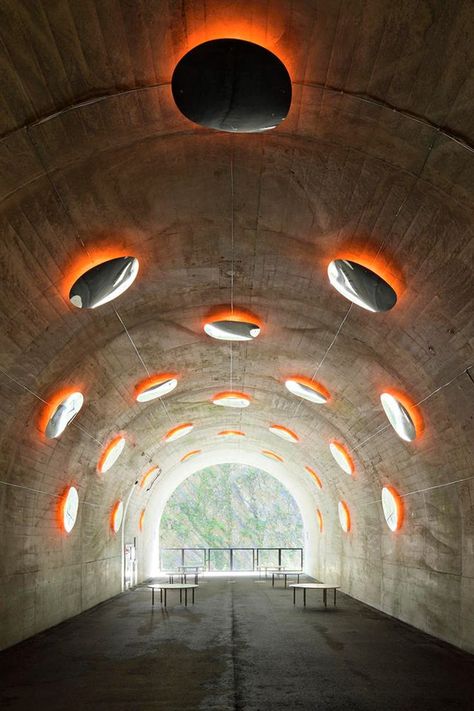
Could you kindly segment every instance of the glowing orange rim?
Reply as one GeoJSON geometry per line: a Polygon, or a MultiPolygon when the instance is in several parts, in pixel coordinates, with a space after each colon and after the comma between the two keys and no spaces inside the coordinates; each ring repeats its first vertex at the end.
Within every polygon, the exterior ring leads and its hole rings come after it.
{"type": "Polygon", "coordinates": [[[141,531],[143,530],[143,526],[145,513],[145,509],[143,509],[140,514],[139,521],[139,530],[141,531]]]}
{"type": "Polygon", "coordinates": [[[350,475],[354,474],[355,468],[354,462],[352,458],[349,454],[345,446],[338,442],[333,440],[329,443],[334,446],[342,456],[346,462],[348,467],[350,470],[350,475]]]}
{"type": "Polygon", "coordinates": [[[86,272],[102,263],[113,259],[132,255],[140,261],[140,269],[142,269],[142,258],[136,253],[135,246],[133,248],[116,246],[114,247],[105,247],[101,249],[92,249],[92,254],[81,255],[75,260],[74,265],[68,272],[61,285],[61,292],[66,301],[70,304],[69,297],[70,291],[74,283],[86,272]]]}
{"type": "Polygon", "coordinates": [[[407,411],[414,424],[417,439],[424,432],[424,422],[423,417],[419,408],[407,394],[402,391],[390,388],[385,388],[380,394],[386,393],[394,397],[407,411]]]}
{"type": "Polygon", "coordinates": [[[323,488],[322,482],[320,478],[317,474],[311,467],[307,466],[305,466],[306,471],[310,474],[315,481],[318,487],[321,489],[323,488]]]}
{"type": "Polygon", "coordinates": [[[63,492],[60,497],[58,505],[56,511],[56,517],[57,523],[60,529],[61,530],[68,535],[72,532],[72,527],[70,531],[67,531],[64,518],[65,513],[65,509],[67,501],[70,491],[74,488],[77,493],[77,488],[73,485],[67,487],[63,492]]]}
{"type": "Polygon", "coordinates": [[[319,394],[327,400],[329,401],[332,398],[329,392],[320,382],[316,382],[305,376],[295,375],[285,377],[285,381],[292,380],[300,384],[310,388],[310,389],[319,394]]]}
{"type": "Polygon", "coordinates": [[[97,467],[99,473],[103,473],[103,467],[108,457],[115,447],[118,446],[121,441],[125,439],[123,435],[117,435],[110,441],[104,449],[99,459],[97,467]]]}
{"type": "Polygon", "coordinates": [[[245,393],[238,391],[223,391],[216,394],[211,398],[213,402],[225,400],[241,399],[251,403],[251,397],[245,393]]]}
{"type": "Polygon", "coordinates": [[[192,450],[187,453],[182,457],[181,456],[180,462],[184,462],[185,461],[191,457],[195,455],[199,454],[203,451],[200,449],[195,449],[197,450],[192,450]]]}
{"type": "Polygon", "coordinates": [[[220,321],[232,321],[237,322],[252,323],[262,329],[262,320],[252,312],[241,308],[231,310],[227,308],[218,307],[217,310],[211,310],[202,323],[203,327],[207,324],[211,324],[220,321]]]}
{"type": "MultiPolygon", "coordinates": [[[[122,500],[117,500],[112,509],[110,521],[110,525],[113,532],[117,533],[120,528],[120,526],[116,529],[116,518],[121,507],[123,511],[123,504],[122,500]]],[[[122,525],[122,521],[119,524],[122,525]]]]}
{"type": "Polygon", "coordinates": [[[326,272],[330,262],[338,260],[345,260],[355,262],[365,267],[375,273],[391,286],[395,292],[398,300],[403,292],[405,287],[401,272],[395,268],[380,256],[377,256],[375,250],[372,255],[365,247],[363,252],[359,253],[354,249],[342,252],[328,260],[326,264],[326,272]]]}
{"type": "Polygon", "coordinates": [[[275,459],[277,461],[282,462],[284,461],[283,458],[274,452],[270,450],[262,450],[262,454],[263,454],[268,457],[275,459]]]}
{"type": "Polygon", "coordinates": [[[387,490],[391,495],[395,504],[397,517],[397,523],[396,528],[391,530],[397,531],[402,527],[404,519],[404,506],[403,501],[399,493],[394,487],[390,486],[382,487],[387,490]]]}
{"type": "Polygon", "coordinates": [[[135,400],[141,394],[150,388],[155,387],[163,383],[168,380],[173,379],[178,379],[178,375],[175,373],[159,373],[142,380],[135,385],[135,400]]]}
{"type": "Polygon", "coordinates": [[[317,509],[316,512],[318,522],[319,530],[322,534],[323,530],[323,518],[321,513],[319,509],[317,509]]]}
{"type": "Polygon", "coordinates": [[[73,387],[66,387],[56,392],[52,397],[48,399],[48,403],[42,410],[39,417],[38,424],[40,431],[45,434],[47,426],[51,418],[57,409],[64,400],[75,392],[80,392],[84,394],[80,385],[73,387]]]}
{"type": "Polygon", "coordinates": [[[269,429],[276,434],[281,433],[283,434],[283,438],[288,441],[299,442],[300,440],[299,436],[295,432],[288,428],[284,426],[276,424],[271,424],[269,429]]]}
{"type": "Polygon", "coordinates": [[[218,433],[219,436],[246,436],[244,432],[236,430],[223,430],[218,433]]]}
{"type": "Polygon", "coordinates": [[[153,474],[158,468],[158,465],[154,465],[148,469],[143,475],[140,482],[140,488],[144,488],[146,485],[148,481],[153,474]]]}
{"type": "Polygon", "coordinates": [[[164,438],[165,441],[169,441],[175,439],[178,434],[182,431],[189,429],[187,428],[193,429],[193,423],[183,423],[169,430],[166,434],[164,438]]]}
{"type": "MultiPolygon", "coordinates": [[[[344,501],[339,501],[339,512],[343,511],[342,512],[344,518],[345,526],[343,528],[344,532],[349,532],[351,529],[351,518],[349,509],[347,503],[344,501]]],[[[342,526],[341,518],[339,515],[341,526],[342,526]]]]}

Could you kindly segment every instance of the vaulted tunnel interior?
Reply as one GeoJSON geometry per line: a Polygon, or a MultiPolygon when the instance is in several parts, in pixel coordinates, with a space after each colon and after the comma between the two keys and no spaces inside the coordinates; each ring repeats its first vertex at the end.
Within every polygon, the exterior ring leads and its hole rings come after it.
{"type": "Polygon", "coordinates": [[[474,652],[473,330],[473,47],[474,8],[467,2],[277,2],[200,0],[185,2],[30,2],[7,0],[0,7],[2,48],[1,143],[0,335],[2,592],[1,647],[7,647],[116,595],[122,590],[123,543],[136,537],[139,582],[156,573],[156,525],[171,492],[192,472],[213,463],[232,462],[256,466],[278,478],[296,498],[305,526],[305,572],[317,579],[338,582],[344,593],[465,650],[474,652]],[[189,84],[184,57],[205,43],[208,57],[240,87],[230,98],[200,64],[189,84]],[[250,60],[269,74],[260,88],[240,66],[250,60]],[[238,41],[267,51],[248,58],[238,41]],[[222,57],[211,41],[232,40],[222,57]],[[253,85],[248,105],[245,82],[253,85]]]}

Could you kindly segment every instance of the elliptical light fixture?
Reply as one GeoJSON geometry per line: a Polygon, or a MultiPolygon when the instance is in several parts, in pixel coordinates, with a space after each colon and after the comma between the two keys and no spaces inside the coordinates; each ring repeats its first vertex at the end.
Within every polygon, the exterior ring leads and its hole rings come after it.
{"type": "Polygon", "coordinates": [[[125,446],[125,437],[122,435],[117,435],[110,441],[104,449],[99,459],[98,468],[99,473],[104,473],[111,469],[111,468],[116,462],[122,453],[125,446]]]}
{"type": "Polygon", "coordinates": [[[319,489],[323,488],[322,482],[320,478],[316,472],[310,467],[309,466],[305,466],[305,470],[309,473],[317,485],[319,489]]]}
{"type": "Polygon", "coordinates": [[[394,532],[401,528],[403,521],[403,515],[404,511],[403,502],[397,491],[392,486],[385,486],[382,490],[382,504],[384,516],[389,529],[394,532]]]}
{"type": "Polygon", "coordinates": [[[390,284],[375,272],[359,263],[354,261],[343,259],[337,259],[329,263],[328,270],[328,277],[331,284],[336,290],[351,302],[371,312],[384,312],[393,308],[397,301],[397,294],[390,284]]]}
{"type": "Polygon", "coordinates": [[[286,118],[290,108],[292,91],[291,80],[286,68],[279,58],[264,47],[244,40],[223,38],[208,41],[198,45],[185,54],[177,64],[172,77],[172,91],[177,107],[186,118],[199,125],[221,131],[241,133],[259,132],[274,128],[286,118]]]}
{"type": "Polygon", "coordinates": [[[181,438],[185,436],[193,430],[194,426],[192,423],[183,423],[169,430],[163,439],[167,442],[171,442],[181,438]]]}
{"type": "Polygon", "coordinates": [[[95,309],[115,299],[127,290],[135,280],[139,269],[139,262],[135,257],[119,257],[105,261],[91,268],[85,272],[75,281],[70,290],[69,297],[72,304],[79,308],[95,309]]]}
{"type": "Polygon", "coordinates": [[[188,452],[182,457],[181,456],[180,462],[182,463],[189,459],[190,458],[201,453],[203,451],[200,449],[195,449],[197,450],[192,450],[188,452]]]}
{"type": "Polygon", "coordinates": [[[273,434],[289,442],[296,443],[300,441],[300,439],[296,433],[290,429],[282,425],[277,424],[273,424],[269,427],[269,431],[273,434]]]}
{"type": "Polygon", "coordinates": [[[332,455],[336,462],[339,466],[346,474],[351,475],[353,474],[355,469],[353,461],[346,449],[342,444],[336,441],[332,441],[329,445],[330,451],[332,455]]]}
{"type": "Polygon", "coordinates": [[[176,388],[178,381],[176,375],[172,373],[161,373],[149,377],[139,382],[135,387],[135,397],[138,402],[147,402],[164,396],[171,392],[176,388]]]}
{"type": "Polygon", "coordinates": [[[140,488],[144,488],[147,489],[153,483],[153,478],[158,476],[160,472],[160,468],[156,465],[152,465],[143,475],[140,481],[140,488]]]}
{"type": "Polygon", "coordinates": [[[283,462],[284,461],[282,457],[274,452],[270,450],[261,450],[262,454],[268,458],[272,459],[279,462],[283,462]]]}
{"type": "Polygon", "coordinates": [[[324,532],[323,531],[323,517],[321,511],[318,509],[317,508],[316,513],[318,524],[318,528],[320,533],[324,532]]]}
{"type": "Polygon", "coordinates": [[[289,392],[301,398],[316,404],[326,404],[330,398],[329,392],[319,383],[314,382],[308,378],[306,378],[299,376],[293,376],[285,380],[285,385],[289,392]]]}
{"type": "Polygon", "coordinates": [[[380,400],[385,413],[391,425],[399,437],[403,440],[409,442],[413,441],[418,436],[417,425],[417,420],[421,423],[421,418],[415,408],[402,393],[396,393],[385,392],[380,395],[380,400]]]}
{"type": "Polygon", "coordinates": [[[250,396],[242,392],[236,391],[224,391],[213,396],[212,401],[214,405],[232,408],[245,408],[249,406],[251,401],[250,396]]]}
{"type": "Polygon", "coordinates": [[[120,529],[122,522],[124,509],[123,505],[123,501],[119,500],[114,504],[112,509],[111,516],[111,528],[114,533],[117,533],[120,529]]]}
{"type": "Polygon", "coordinates": [[[78,512],[79,500],[77,489],[73,486],[69,486],[61,498],[59,505],[59,523],[61,528],[68,534],[72,531],[76,522],[78,512]]]}
{"type": "Polygon", "coordinates": [[[350,512],[348,506],[345,501],[338,501],[338,512],[339,520],[342,530],[346,533],[350,531],[351,527],[351,521],[350,512]]]}
{"type": "Polygon", "coordinates": [[[43,414],[41,427],[45,435],[49,439],[54,439],[59,438],[81,409],[84,402],[84,398],[81,392],[77,391],[71,392],[63,391],[55,396],[48,405],[43,414]]]}
{"type": "Polygon", "coordinates": [[[215,339],[220,340],[236,342],[252,341],[260,334],[261,326],[258,319],[252,313],[241,310],[229,310],[215,314],[207,319],[203,327],[206,334],[215,339]]]}
{"type": "Polygon", "coordinates": [[[145,509],[142,509],[142,510],[139,517],[139,531],[142,532],[143,530],[144,521],[145,513],[145,509]]]}
{"type": "Polygon", "coordinates": [[[245,433],[239,430],[223,430],[218,433],[219,436],[232,437],[241,437],[246,436],[245,433]]]}

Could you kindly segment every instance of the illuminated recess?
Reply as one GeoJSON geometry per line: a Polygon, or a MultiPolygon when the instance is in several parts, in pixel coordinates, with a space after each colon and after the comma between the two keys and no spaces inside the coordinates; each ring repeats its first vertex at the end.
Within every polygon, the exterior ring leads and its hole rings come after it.
{"type": "Polygon", "coordinates": [[[274,128],[286,118],[291,104],[292,89],[291,80],[286,67],[276,55],[260,45],[241,39],[220,38],[199,44],[184,55],[177,64],[172,77],[172,91],[175,102],[180,112],[191,121],[199,125],[224,132],[247,133],[266,131],[274,128]]]}
{"type": "Polygon", "coordinates": [[[338,512],[339,520],[342,530],[346,533],[350,531],[351,527],[351,521],[350,512],[348,507],[345,501],[338,501],[338,512]]]}
{"type": "Polygon", "coordinates": [[[269,428],[269,431],[279,437],[287,441],[294,443],[299,442],[300,439],[296,433],[288,428],[284,426],[276,424],[272,424],[269,428]]]}
{"type": "Polygon", "coordinates": [[[117,298],[129,288],[137,276],[139,268],[139,262],[135,257],[127,256],[111,259],[95,266],[83,273],[74,283],[70,290],[69,297],[72,304],[79,308],[94,309],[117,298]]]}
{"type": "Polygon", "coordinates": [[[390,284],[375,272],[358,262],[342,259],[337,259],[329,263],[328,270],[328,275],[331,285],[346,298],[355,304],[371,312],[384,312],[393,308],[397,301],[397,294],[390,284]]]}
{"type": "Polygon", "coordinates": [[[262,454],[268,458],[272,459],[279,462],[283,462],[284,461],[282,457],[274,452],[270,450],[262,450],[262,454]]]}
{"type": "Polygon", "coordinates": [[[193,429],[194,425],[191,423],[183,423],[169,430],[163,439],[167,442],[171,442],[181,438],[190,433],[193,429]]]}
{"type": "Polygon", "coordinates": [[[249,406],[251,401],[250,396],[242,392],[236,391],[227,391],[221,392],[213,396],[212,401],[214,405],[232,408],[245,408],[249,406]]]}
{"type": "Polygon", "coordinates": [[[147,488],[153,481],[153,479],[159,475],[160,471],[159,467],[157,465],[153,465],[144,473],[140,481],[140,488],[147,488]]]}
{"type": "Polygon", "coordinates": [[[59,523],[61,528],[68,534],[72,531],[76,522],[78,512],[79,500],[77,489],[73,486],[70,486],[63,495],[60,500],[59,507],[59,523]]]}
{"type": "Polygon", "coordinates": [[[353,474],[355,469],[353,461],[346,449],[340,442],[332,441],[329,445],[330,451],[332,455],[336,462],[339,466],[346,474],[351,475],[353,474]]]}
{"type": "Polygon", "coordinates": [[[421,428],[421,417],[416,409],[404,395],[400,393],[395,393],[385,392],[380,395],[380,400],[385,413],[391,425],[399,437],[405,441],[413,441],[418,435],[421,428]]]}
{"type": "Polygon", "coordinates": [[[386,522],[391,531],[396,531],[401,528],[403,521],[403,502],[397,491],[392,486],[385,486],[382,490],[382,502],[383,510],[386,522]]]}
{"type": "Polygon", "coordinates": [[[142,510],[139,517],[139,531],[142,532],[143,530],[144,521],[145,513],[145,509],[142,509],[142,510]]]}
{"type": "Polygon", "coordinates": [[[219,436],[232,437],[242,437],[246,436],[245,433],[239,430],[223,430],[218,433],[219,436]]]}
{"type": "Polygon", "coordinates": [[[178,382],[176,375],[169,373],[163,373],[151,376],[140,382],[135,387],[135,397],[138,402],[147,402],[157,398],[162,397],[173,391],[176,387],[178,382]]]}
{"type": "Polygon", "coordinates": [[[125,446],[125,437],[121,435],[118,435],[112,439],[104,449],[98,463],[98,469],[99,473],[104,473],[111,469],[111,468],[116,462],[120,456],[125,446]]]}
{"type": "Polygon", "coordinates": [[[206,334],[215,339],[229,341],[251,341],[257,337],[260,333],[261,327],[258,319],[252,313],[239,309],[227,311],[220,311],[207,319],[203,327],[206,334]]]}
{"type": "Polygon", "coordinates": [[[46,409],[42,418],[42,428],[47,439],[54,439],[59,437],[80,411],[85,401],[81,392],[63,392],[54,397],[46,409]]]}
{"type": "Polygon", "coordinates": [[[180,462],[184,462],[190,458],[201,453],[203,451],[200,449],[195,449],[197,450],[192,450],[188,452],[182,457],[181,456],[180,462]]]}
{"type": "Polygon", "coordinates": [[[323,517],[321,512],[318,508],[316,511],[316,513],[318,524],[319,532],[322,533],[323,531],[323,517]]]}
{"type": "Polygon", "coordinates": [[[285,385],[289,392],[301,398],[316,404],[326,404],[330,398],[330,394],[321,384],[314,382],[308,378],[298,376],[294,376],[285,380],[285,385]]]}
{"type": "Polygon", "coordinates": [[[319,488],[322,489],[323,487],[322,482],[320,478],[316,472],[310,467],[309,466],[305,466],[305,470],[309,473],[319,488]]]}
{"type": "Polygon", "coordinates": [[[122,522],[124,509],[123,505],[123,501],[119,500],[114,504],[112,509],[111,516],[111,528],[114,533],[117,533],[120,529],[122,522]]]}

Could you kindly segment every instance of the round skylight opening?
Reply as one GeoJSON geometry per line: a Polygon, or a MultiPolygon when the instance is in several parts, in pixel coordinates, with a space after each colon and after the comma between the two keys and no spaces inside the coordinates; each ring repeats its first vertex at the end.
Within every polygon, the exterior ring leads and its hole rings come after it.
{"type": "Polygon", "coordinates": [[[250,405],[251,399],[248,395],[242,392],[234,391],[228,391],[215,394],[212,400],[214,405],[231,408],[245,408],[250,405]]]}
{"type": "Polygon", "coordinates": [[[75,282],[70,290],[69,297],[72,304],[79,308],[95,309],[115,299],[125,292],[132,284],[136,278],[139,268],[139,262],[135,257],[127,256],[125,257],[118,257],[101,263],[93,267],[81,275],[75,282]]]}
{"type": "Polygon", "coordinates": [[[116,533],[119,531],[122,524],[124,510],[123,501],[119,500],[115,504],[112,510],[111,523],[112,532],[116,533]]]}
{"type": "Polygon", "coordinates": [[[338,501],[338,514],[339,520],[341,527],[344,532],[349,532],[351,527],[351,522],[349,509],[345,501],[338,501]]]}
{"type": "Polygon", "coordinates": [[[316,472],[310,467],[305,465],[305,469],[310,475],[320,490],[321,489],[323,488],[322,482],[320,478],[316,472]]]}
{"type": "Polygon", "coordinates": [[[125,437],[118,435],[112,439],[108,445],[105,448],[99,460],[98,467],[99,472],[104,473],[111,469],[122,453],[125,446],[125,437]]]}
{"type": "Polygon", "coordinates": [[[318,508],[316,511],[316,513],[317,519],[319,532],[322,533],[323,531],[323,517],[321,512],[318,508]]]}
{"type": "Polygon", "coordinates": [[[170,442],[175,441],[187,435],[193,430],[194,426],[192,423],[184,423],[175,427],[168,431],[164,438],[166,442],[170,442]]]}
{"type": "Polygon", "coordinates": [[[384,312],[393,308],[397,301],[397,295],[394,289],[380,276],[373,271],[355,261],[336,259],[328,265],[328,277],[331,284],[336,290],[351,302],[371,312],[384,312]]]}
{"type": "Polygon", "coordinates": [[[140,514],[139,519],[139,531],[142,532],[143,530],[144,521],[145,513],[145,509],[143,509],[140,514]]]}
{"type": "Polygon", "coordinates": [[[205,333],[214,339],[221,340],[238,342],[251,341],[257,337],[260,333],[260,328],[257,324],[250,322],[233,320],[227,319],[204,323],[204,329],[205,333]]]}
{"type": "Polygon", "coordinates": [[[177,64],[172,77],[172,90],[174,99],[180,112],[191,121],[202,126],[220,131],[241,133],[258,132],[273,129],[286,118],[290,108],[292,91],[291,80],[285,66],[278,57],[264,47],[245,40],[224,38],[203,42],[186,53],[177,64]]]}
{"type": "Polygon", "coordinates": [[[417,434],[415,423],[409,411],[399,399],[390,393],[382,393],[380,400],[385,413],[391,425],[399,437],[405,441],[410,442],[416,438],[417,434]]]}
{"type": "Polygon", "coordinates": [[[54,404],[45,429],[45,436],[50,439],[54,439],[59,437],[80,411],[84,402],[84,398],[81,392],[73,392],[64,397],[58,404],[54,404]]]}
{"type": "Polygon", "coordinates": [[[384,516],[389,529],[394,532],[400,529],[403,521],[403,502],[397,491],[392,486],[387,486],[382,489],[382,504],[384,516]]]}
{"type": "Polygon", "coordinates": [[[296,433],[288,428],[278,424],[274,424],[269,427],[269,431],[273,434],[289,442],[295,443],[299,442],[299,438],[300,439],[296,433]]]}
{"type": "Polygon", "coordinates": [[[282,457],[274,452],[270,450],[262,450],[262,454],[268,458],[272,459],[278,462],[282,462],[284,461],[282,457]]]}
{"type": "Polygon", "coordinates": [[[331,442],[329,445],[330,451],[334,459],[341,469],[348,475],[352,475],[354,471],[354,465],[352,459],[343,445],[337,442],[331,442]]]}
{"type": "Polygon", "coordinates": [[[324,404],[328,402],[329,398],[329,394],[319,383],[314,383],[308,379],[293,377],[285,380],[285,385],[288,391],[301,398],[316,404],[324,404]]]}
{"type": "Polygon", "coordinates": [[[64,531],[69,534],[74,527],[77,519],[79,503],[79,498],[77,490],[74,486],[70,486],[62,497],[60,504],[60,524],[64,531]]]}
{"type": "Polygon", "coordinates": [[[177,387],[178,381],[176,377],[168,375],[157,375],[146,379],[136,386],[136,400],[141,403],[148,402],[166,395],[173,391],[177,387]]]}

